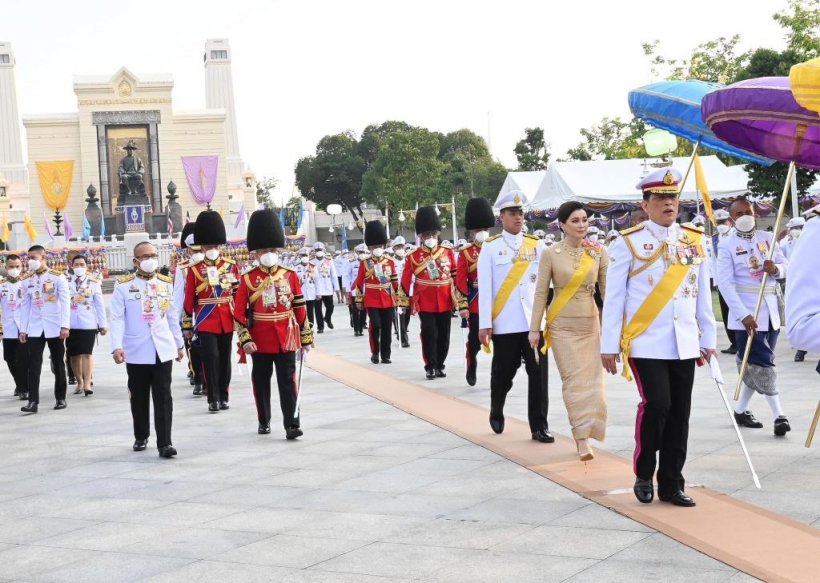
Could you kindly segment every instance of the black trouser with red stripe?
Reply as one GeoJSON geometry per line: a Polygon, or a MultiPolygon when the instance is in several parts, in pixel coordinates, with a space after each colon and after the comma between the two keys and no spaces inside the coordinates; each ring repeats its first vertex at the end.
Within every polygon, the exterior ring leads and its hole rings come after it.
{"type": "Polygon", "coordinates": [[[231,379],[232,365],[233,332],[220,334],[205,332],[197,332],[200,344],[200,350],[201,368],[207,391],[208,402],[211,403],[229,400],[229,388],[231,379]]]}
{"type": "Polygon", "coordinates": [[[425,370],[443,370],[449,350],[451,319],[451,311],[443,312],[418,312],[421,327],[420,336],[425,370]]]}
{"type": "Polygon", "coordinates": [[[370,345],[371,355],[379,355],[382,360],[391,358],[391,347],[394,312],[394,308],[367,308],[367,313],[370,320],[370,324],[368,329],[370,345]]]}
{"type": "Polygon", "coordinates": [[[670,496],[679,490],[683,492],[685,483],[682,471],[686,459],[691,401],[696,359],[674,360],[630,358],[629,363],[641,397],[637,413],[635,434],[636,446],[633,458],[634,474],[639,478],[651,481],[657,467],[658,496],[670,496]]]}
{"type": "Polygon", "coordinates": [[[468,328],[469,328],[466,346],[466,352],[467,372],[475,372],[477,366],[476,357],[480,349],[479,334],[479,315],[477,314],[470,313],[468,319],[468,328]]]}
{"type": "Polygon", "coordinates": [[[298,390],[296,379],[296,363],[295,352],[289,352],[273,354],[257,352],[251,355],[253,365],[251,377],[259,424],[269,425],[271,417],[271,378],[275,368],[281,410],[283,417],[284,428],[300,426],[300,416],[294,417],[298,390]]]}

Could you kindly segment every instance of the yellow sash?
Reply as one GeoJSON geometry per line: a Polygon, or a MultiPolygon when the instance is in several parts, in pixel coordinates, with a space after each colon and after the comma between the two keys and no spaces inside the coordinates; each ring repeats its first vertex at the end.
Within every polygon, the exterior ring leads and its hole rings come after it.
{"type": "Polygon", "coordinates": [[[548,349],[551,345],[550,326],[573,297],[583,282],[594,265],[595,261],[589,253],[583,253],[579,266],[574,273],[568,283],[553,300],[548,310],[546,325],[543,334],[545,342],[541,350],[541,354],[546,354],[548,349]]]}
{"type": "MultiPolygon", "coordinates": [[[[512,266],[501,286],[494,300],[492,311],[492,318],[494,321],[503,309],[513,290],[518,284],[531,263],[530,261],[520,260],[522,261],[514,261],[512,266]]],[[[525,236],[521,251],[530,251],[536,247],[538,240],[527,238],[525,236]]]]}
{"type": "MultiPolygon", "coordinates": [[[[639,307],[628,324],[623,330],[620,343],[623,356],[623,376],[631,382],[632,377],[628,361],[631,348],[631,342],[647,330],[667,304],[682,283],[689,270],[689,265],[676,263],[669,266],[660,281],[639,307]]],[[[701,235],[693,236],[695,245],[700,245],[701,235]]],[[[667,243],[663,242],[663,248],[667,247],[667,243]]]]}

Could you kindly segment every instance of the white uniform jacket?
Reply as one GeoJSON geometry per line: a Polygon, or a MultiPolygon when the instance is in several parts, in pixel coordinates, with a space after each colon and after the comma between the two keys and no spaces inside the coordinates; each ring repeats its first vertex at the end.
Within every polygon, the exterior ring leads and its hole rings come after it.
{"type": "Polygon", "coordinates": [[[309,263],[306,265],[299,263],[293,268],[299,278],[303,296],[306,301],[314,301],[316,298],[316,288],[315,279],[316,267],[309,263]]]}
{"type": "Polygon", "coordinates": [[[325,256],[323,259],[315,259],[311,262],[316,268],[316,296],[324,296],[333,295],[335,291],[339,291],[339,285],[336,270],[333,261],[325,256]]]}
{"type": "Polygon", "coordinates": [[[20,279],[5,278],[0,280],[0,308],[2,311],[2,328],[3,338],[10,339],[19,339],[20,315],[20,310],[24,289],[24,281],[20,279]]]}
{"type": "MultiPolygon", "coordinates": [[[[744,330],[742,319],[753,313],[762,276],[763,262],[768,252],[768,246],[772,244],[772,234],[764,231],[755,231],[750,239],[743,238],[733,229],[720,243],[718,258],[717,276],[721,293],[729,308],[727,326],[733,330],[744,330]]],[[[776,331],[781,327],[776,290],[777,283],[773,277],[769,276],[757,321],[758,329],[767,332],[770,323],[776,331]]],[[[786,276],[788,262],[776,243],[773,259],[778,268],[777,280],[786,276]]]]}
{"type": "Polygon", "coordinates": [[[795,348],[815,353],[820,352],[820,279],[820,218],[815,218],[807,222],[791,256],[785,301],[786,313],[786,331],[790,342],[795,348]]]}
{"type": "Polygon", "coordinates": [[[61,328],[70,328],[70,295],[65,276],[55,271],[44,269],[36,273],[32,273],[22,282],[23,288],[23,296],[20,308],[20,331],[32,337],[38,337],[44,334],[45,338],[55,338],[59,336],[61,328]]]}
{"type": "Polygon", "coordinates": [[[71,302],[70,329],[93,330],[102,329],[108,327],[100,280],[94,277],[86,275],[82,277],[72,276],[68,279],[68,285],[71,302]]]}
{"type": "MultiPolygon", "coordinates": [[[[617,354],[621,352],[620,342],[625,321],[630,322],[635,313],[663,277],[671,260],[679,261],[677,256],[679,245],[685,246],[691,232],[675,223],[668,228],[647,221],[625,232],[608,249],[610,261],[607,273],[607,291],[603,306],[601,354],[617,354]],[[673,249],[669,261],[663,255],[645,268],[647,260],[659,251],[664,241],[673,249]]],[[[678,288],[645,332],[631,341],[630,357],[669,360],[698,358],[701,348],[715,349],[716,343],[716,323],[714,318],[709,281],[708,259],[704,249],[696,265],[694,256],[687,256],[688,271],[678,288]]]]}
{"type": "Polygon", "coordinates": [[[479,329],[491,328],[494,334],[529,332],[538,270],[538,265],[541,255],[546,249],[545,244],[534,236],[521,233],[514,235],[502,230],[502,233],[484,242],[478,261],[479,309],[479,329]],[[491,318],[494,300],[513,266],[518,260],[530,263],[510,295],[500,313],[495,319],[491,318]],[[531,252],[525,254],[524,247],[525,238],[536,241],[531,252]]]}
{"type": "Polygon", "coordinates": [[[118,349],[124,350],[126,362],[132,364],[155,364],[158,356],[161,363],[175,358],[178,350],[184,346],[179,320],[180,309],[174,305],[172,283],[170,277],[155,275],[147,279],[140,275],[131,274],[120,278],[115,285],[111,301],[111,346],[112,352],[118,349]]]}

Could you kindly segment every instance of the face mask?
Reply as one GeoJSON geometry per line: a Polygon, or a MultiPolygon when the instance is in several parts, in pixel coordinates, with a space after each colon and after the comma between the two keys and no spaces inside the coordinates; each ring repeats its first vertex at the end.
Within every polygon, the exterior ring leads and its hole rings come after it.
{"type": "Polygon", "coordinates": [[[484,230],[476,232],[475,237],[474,236],[475,241],[479,243],[483,243],[488,237],[489,236],[489,232],[485,230],[484,230]]]}
{"type": "Polygon", "coordinates": [[[755,227],[755,217],[748,215],[744,215],[735,220],[735,226],[738,231],[745,233],[751,232],[755,227]]]}
{"type": "Polygon", "coordinates": [[[380,247],[372,250],[372,255],[377,258],[381,257],[384,253],[384,249],[380,247]]]}
{"type": "Polygon", "coordinates": [[[143,272],[147,273],[151,273],[155,272],[158,266],[158,259],[145,259],[140,262],[139,267],[143,272]]]}
{"type": "Polygon", "coordinates": [[[300,258],[300,263],[303,265],[307,265],[309,262],[309,257],[308,257],[305,256],[300,258]]]}
{"type": "Polygon", "coordinates": [[[799,238],[800,234],[802,233],[802,229],[800,229],[794,228],[789,231],[789,233],[793,239],[799,238]]]}
{"type": "Polygon", "coordinates": [[[200,252],[195,252],[190,256],[190,260],[191,264],[195,264],[200,262],[204,260],[205,257],[204,253],[200,252]]]}
{"type": "Polygon", "coordinates": [[[20,276],[21,270],[20,268],[12,268],[7,270],[7,273],[9,277],[16,278],[20,276]]]}
{"type": "Polygon", "coordinates": [[[320,259],[324,258],[324,252],[322,251],[318,251],[316,252],[316,256],[319,260],[320,259]]]}
{"type": "Polygon", "coordinates": [[[726,224],[720,224],[718,225],[717,226],[717,231],[720,235],[724,235],[729,232],[730,228],[730,226],[726,224]]]}
{"type": "Polygon", "coordinates": [[[262,265],[266,267],[272,267],[278,263],[278,254],[274,252],[268,252],[263,254],[262,254],[259,260],[262,265]]]}
{"type": "Polygon", "coordinates": [[[438,239],[434,237],[432,237],[424,240],[424,245],[431,249],[435,247],[437,245],[438,239]]]}
{"type": "Polygon", "coordinates": [[[395,253],[396,257],[401,258],[403,258],[405,255],[405,251],[402,249],[398,249],[400,250],[396,250],[395,253]]]}
{"type": "Polygon", "coordinates": [[[205,252],[205,257],[210,260],[214,261],[219,257],[220,253],[219,249],[210,249],[205,252]]]}
{"type": "Polygon", "coordinates": [[[365,253],[360,253],[358,254],[358,258],[361,262],[362,261],[366,260],[369,256],[369,254],[365,253]]]}
{"type": "Polygon", "coordinates": [[[33,259],[29,259],[28,262],[28,267],[30,271],[38,271],[41,266],[41,261],[39,260],[33,259]]]}
{"type": "Polygon", "coordinates": [[[84,277],[86,273],[87,269],[88,268],[82,267],[78,267],[73,269],[73,272],[75,276],[80,277],[84,277]]]}

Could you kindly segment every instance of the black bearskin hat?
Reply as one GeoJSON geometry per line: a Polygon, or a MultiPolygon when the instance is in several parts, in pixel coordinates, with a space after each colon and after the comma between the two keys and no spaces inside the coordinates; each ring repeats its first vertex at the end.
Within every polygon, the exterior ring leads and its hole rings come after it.
{"type": "Polygon", "coordinates": [[[227,239],[225,227],[222,217],[217,211],[207,210],[201,212],[197,217],[194,230],[194,237],[196,245],[221,245],[226,243],[227,239]]]}
{"type": "Polygon", "coordinates": [[[383,223],[379,220],[374,220],[366,223],[364,233],[364,238],[365,244],[369,246],[376,245],[386,245],[388,241],[386,229],[383,223]]]}
{"type": "Polygon", "coordinates": [[[416,234],[419,234],[430,231],[441,231],[441,222],[435,208],[427,206],[429,207],[421,207],[416,211],[415,224],[415,228],[416,234]]]}
{"type": "MultiPolygon", "coordinates": [[[[180,246],[183,250],[189,247],[188,246],[185,241],[188,237],[194,233],[195,226],[195,222],[187,222],[183,227],[180,236],[180,246]]],[[[195,236],[193,241],[196,241],[195,236]]],[[[193,244],[196,245],[196,243],[193,244]]]]}
{"type": "Polygon", "coordinates": [[[482,197],[476,197],[468,200],[466,205],[464,222],[466,230],[473,230],[488,229],[494,226],[496,222],[492,207],[489,201],[482,197]]]}
{"type": "Polygon", "coordinates": [[[283,228],[276,213],[272,210],[268,209],[263,209],[252,212],[248,222],[247,241],[247,246],[248,250],[253,251],[266,248],[283,248],[285,245],[285,238],[283,228]]]}

